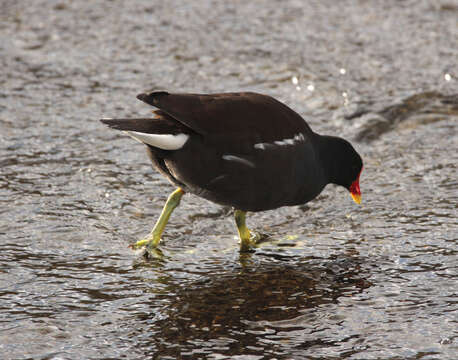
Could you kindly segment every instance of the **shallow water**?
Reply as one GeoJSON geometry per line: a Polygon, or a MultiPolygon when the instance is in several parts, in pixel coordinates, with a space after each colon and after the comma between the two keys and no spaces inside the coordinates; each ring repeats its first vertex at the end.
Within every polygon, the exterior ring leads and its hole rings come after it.
{"type": "Polygon", "coordinates": [[[275,359],[455,359],[457,351],[457,233],[458,93],[456,60],[458,56],[457,6],[452,2],[407,1],[399,2],[324,1],[188,2],[50,2],[42,1],[3,1],[0,6],[0,190],[0,358],[5,359],[275,359]],[[329,185],[317,199],[306,205],[249,215],[249,226],[269,236],[255,253],[240,256],[231,211],[187,194],[173,215],[164,235],[163,260],[145,261],[126,246],[149,232],[172,187],[153,170],[141,145],[97,122],[102,116],[145,116],[151,110],[134,98],[137,93],[153,88],[199,92],[254,90],[278,97],[303,115],[315,131],[348,137],[362,155],[366,166],[361,179],[363,206],[355,206],[344,190],[329,185]]]}

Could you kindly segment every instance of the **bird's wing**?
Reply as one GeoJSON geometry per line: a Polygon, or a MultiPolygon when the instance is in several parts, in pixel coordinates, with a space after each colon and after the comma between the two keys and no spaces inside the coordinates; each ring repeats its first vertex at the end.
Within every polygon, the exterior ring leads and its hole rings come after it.
{"type": "Polygon", "coordinates": [[[299,135],[308,136],[313,132],[303,118],[287,106],[271,97],[251,92],[211,94],[173,94],[163,91],[159,91],[146,94],[141,94],[136,97],[144,102],[160,109],[185,126],[202,135],[220,135],[225,134],[230,135],[252,134],[256,141],[260,143],[287,140],[299,135]]]}

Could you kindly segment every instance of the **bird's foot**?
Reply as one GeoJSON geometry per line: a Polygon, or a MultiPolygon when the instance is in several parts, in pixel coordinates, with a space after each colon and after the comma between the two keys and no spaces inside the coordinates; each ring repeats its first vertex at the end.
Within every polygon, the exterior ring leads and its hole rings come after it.
{"type": "Polygon", "coordinates": [[[259,245],[266,237],[266,235],[256,231],[252,231],[250,232],[251,234],[250,241],[254,243],[254,245],[259,245]]]}
{"type": "Polygon", "coordinates": [[[254,252],[255,249],[263,238],[262,234],[253,231],[249,231],[249,236],[247,237],[242,238],[240,244],[240,252],[254,252]]]}
{"type": "Polygon", "coordinates": [[[158,259],[161,260],[164,258],[164,254],[163,253],[159,248],[153,247],[149,247],[147,246],[144,251],[142,255],[146,260],[158,259]]]}
{"type": "Polygon", "coordinates": [[[250,234],[249,238],[240,241],[240,252],[254,252],[254,250],[260,246],[261,246],[261,244],[269,239],[269,235],[259,232],[250,230],[250,234]]]}
{"type": "Polygon", "coordinates": [[[130,248],[134,250],[138,250],[144,248],[142,255],[145,259],[163,259],[163,253],[157,246],[160,240],[160,237],[153,235],[155,234],[150,234],[150,236],[146,238],[140,240],[133,244],[129,245],[129,249],[130,248]]]}
{"type": "Polygon", "coordinates": [[[133,250],[137,250],[141,248],[146,246],[149,242],[151,240],[147,239],[142,239],[133,244],[129,244],[131,245],[127,246],[133,250]]]}
{"type": "Polygon", "coordinates": [[[157,248],[158,245],[161,239],[160,240],[160,235],[158,235],[153,232],[151,232],[151,234],[147,237],[136,242],[136,243],[129,245],[129,248],[136,250],[140,249],[144,247],[148,250],[157,248]]]}

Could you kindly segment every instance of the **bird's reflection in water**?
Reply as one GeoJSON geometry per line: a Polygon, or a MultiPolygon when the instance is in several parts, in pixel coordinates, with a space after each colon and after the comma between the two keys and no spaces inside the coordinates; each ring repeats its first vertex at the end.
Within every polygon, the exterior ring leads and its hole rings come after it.
{"type": "MultiPolygon", "coordinates": [[[[140,344],[146,354],[155,355],[160,354],[161,358],[179,358],[185,355],[204,356],[219,354],[226,357],[242,354],[261,355],[267,352],[279,356],[290,346],[304,346],[304,342],[300,344],[288,343],[289,333],[313,333],[324,324],[324,319],[331,317],[339,298],[348,297],[361,292],[371,285],[365,278],[367,270],[361,271],[365,261],[355,256],[340,255],[333,259],[316,259],[297,256],[291,256],[259,249],[256,253],[241,253],[239,264],[227,267],[222,258],[218,266],[218,259],[206,271],[199,270],[199,275],[192,280],[186,278],[187,268],[168,267],[166,259],[156,260],[148,265],[162,272],[157,281],[162,285],[157,293],[153,288],[154,298],[151,303],[151,313],[138,315],[137,320],[144,324],[140,344]],[[285,348],[279,348],[279,338],[284,344],[285,348]]],[[[197,271],[189,269],[195,276],[197,271]]]]}

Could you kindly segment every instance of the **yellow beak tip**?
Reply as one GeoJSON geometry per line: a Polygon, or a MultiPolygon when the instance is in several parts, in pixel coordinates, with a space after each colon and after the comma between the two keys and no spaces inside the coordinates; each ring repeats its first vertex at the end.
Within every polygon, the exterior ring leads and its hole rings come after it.
{"type": "Polygon", "coordinates": [[[351,193],[351,195],[355,203],[360,204],[361,204],[361,195],[359,194],[355,194],[351,193]]]}

